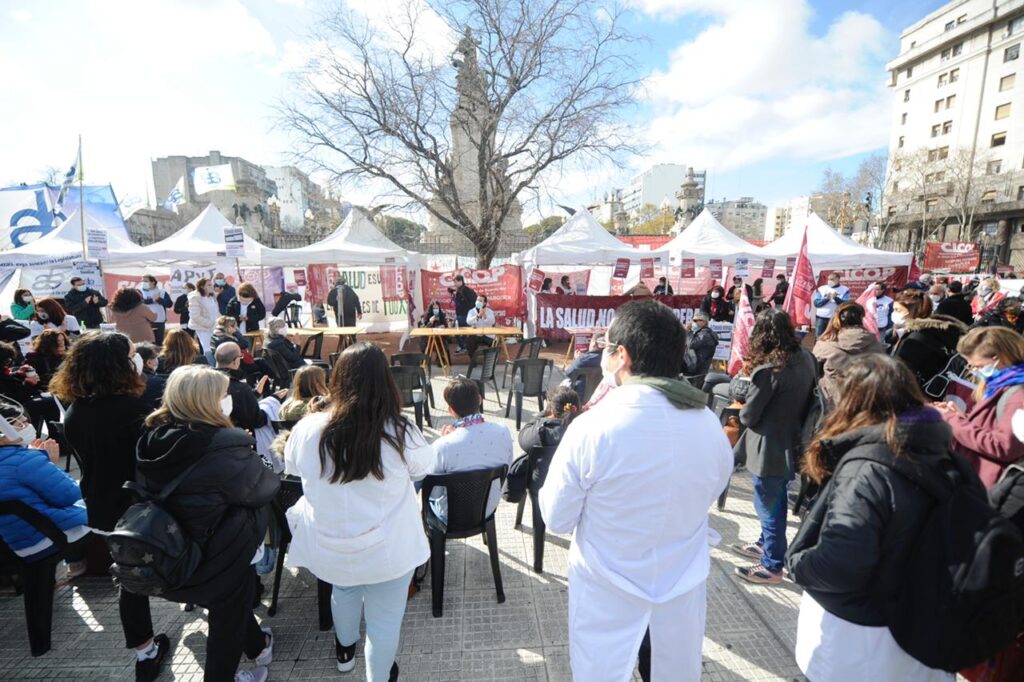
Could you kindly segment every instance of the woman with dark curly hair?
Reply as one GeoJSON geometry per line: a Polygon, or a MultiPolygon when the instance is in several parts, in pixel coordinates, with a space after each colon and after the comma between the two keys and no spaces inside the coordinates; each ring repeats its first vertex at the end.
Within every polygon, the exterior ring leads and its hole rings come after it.
{"type": "Polygon", "coordinates": [[[156,321],[156,314],[144,303],[142,294],[136,288],[119,288],[115,294],[110,305],[111,317],[118,331],[128,336],[135,343],[153,342],[155,338],[152,323],[156,321]]]}
{"type": "Polygon", "coordinates": [[[761,584],[781,583],[783,563],[786,551],[786,485],[793,477],[800,446],[800,433],[817,374],[817,363],[814,357],[801,347],[789,315],[781,310],[767,309],[758,314],[750,336],[748,351],[737,385],[750,383],[734,398],[743,403],[739,421],[746,427],[735,448],[737,455],[746,458],[746,465],[753,477],[755,509],[761,522],[761,534],[757,542],[732,546],[738,554],[758,560],[752,567],[736,568],[738,576],[748,581],[761,584]]]}
{"type": "MultiPolygon", "coordinates": [[[[72,346],[63,364],[49,383],[51,392],[69,405],[64,422],[66,438],[79,455],[82,463],[81,491],[87,506],[89,527],[110,532],[122,514],[135,501],[123,488],[124,482],[136,480],[136,449],[149,408],[141,398],[146,383],[134,361],[135,349],[128,337],[120,333],[91,331],[85,334],[72,346]]],[[[154,636],[148,598],[119,589],[119,609],[127,647],[137,650],[136,679],[154,680],[168,647],[166,635],[154,636]]],[[[112,560],[100,539],[89,547],[88,570],[91,574],[106,573],[112,560]]]]}
{"type": "Polygon", "coordinates": [[[66,335],[56,330],[46,329],[33,342],[33,350],[27,353],[25,359],[26,363],[35,369],[39,377],[38,391],[46,391],[50,380],[64,360],[69,343],[66,335]]]}

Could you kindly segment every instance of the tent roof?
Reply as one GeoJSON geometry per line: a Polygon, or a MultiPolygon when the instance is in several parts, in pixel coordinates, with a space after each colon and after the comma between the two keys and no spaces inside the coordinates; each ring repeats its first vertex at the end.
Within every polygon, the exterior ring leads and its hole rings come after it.
{"type": "MultiPolygon", "coordinates": [[[[0,253],[0,268],[33,267],[78,261],[82,260],[82,223],[79,212],[75,211],[55,229],[42,237],[20,247],[0,253]]],[[[118,231],[109,229],[96,217],[86,212],[84,222],[86,229],[101,229],[107,232],[109,258],[104,259],[104,263],[121,263],[141,260],[143,248],[132,242],[124,235],[118,231]]]]}
{"type": "MultiPolygon", "coordinates": [[[[155,261],[207,261],[225,257],[224,228],[233,225],[213,204],[209,204],[195,219],[173,234],[158,242],[141,248],[140,254],[144,260],[155,261]]],[[[266,248],[247,234],[244,235],[246,256],[243,260],[249,262],[259,262],[266,248]]]]}
{"type": "Polygon", "coordinates": [[[683,257],[712,258],[721,258],[743,256],[753,259],[762,259],[761,249],[729,231],[706,208],[682,232],[662,248],[668,250],[675,261],[683,257]]]}
{"type": "Polygon", "coordinates": [[[360,208],[353,208],[335,231],[319,242],[295,249],[280,249],[264,248],[262,264],[267,265],[295,265],[322,262],[329,262],[341,265],[377,265],[387,263],[404,263],[409,255],[408,251],[391,241],[380,232],[372,220],[360,208]]]}
{"type": "Polygon", "coordinates": [[[587,209],[581,208],[551,236],[522,254],[521,262],[532,265],[613,265],[617,258],[629,258],[633,260],[641,258],[651,258],[660,259],[662,264],[668,264],[668,254],[664,249],[653,251],[637,249],[620,241],[601,226],[587,209]]]}
{"type": "MultiPolygon", "coordinates": [[[[910,266],[912,259],[911,253],[885,251],[865,246],[837,232],[816,214],[811,213],[806,220],[809,257],[814,270],[831,269],[870,266],[910,266]]],[[[764,257],[786,258],[799,254],[803,236],[803,230],[797,227],[787,231],[782,237],[762,247],[761,251],[764,257]]]]}

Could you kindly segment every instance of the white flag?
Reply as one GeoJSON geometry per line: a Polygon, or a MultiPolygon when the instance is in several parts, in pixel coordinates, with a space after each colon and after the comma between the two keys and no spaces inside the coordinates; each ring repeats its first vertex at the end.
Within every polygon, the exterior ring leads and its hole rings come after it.
{"type": "Polygon", "coordinates": [[[61,211],[68,191],[74,181],[82,179],[81,164],[81,140],[79,140],[79,144],[76,156],[74,161],[65,175],[53,209],[53,214],[57,216],[61,211]]]}
{"type": "Polygon", "coordinates": [[[126,220],[137,211],[145,207],[145,200],[136,192],[125,197],[119,202],[118,207],[121,213],[122,219],[126,220]]]}
{"type": "Polygon", "coordinates": [[[193,170],[193,185],[197,194],[202,194],[215,190],[236,191],[235,183],[230,163],[216,166],[198,167],[193,170]]]}
{"type": "Polygon", "coordinates": [[[185,179],[183,175],[168,196],[164,203],[164,209],[171,210],[177,213],[177,207],[185,203],[185,197],[184,193],[185,189],[185,179]]]}

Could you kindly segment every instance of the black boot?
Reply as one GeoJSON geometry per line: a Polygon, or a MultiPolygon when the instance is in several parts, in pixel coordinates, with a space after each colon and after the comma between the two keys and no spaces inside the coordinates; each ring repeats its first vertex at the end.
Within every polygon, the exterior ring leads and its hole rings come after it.
{"type": "Polygon", "coordinates": [[[396,682],[399,678],[399,668],[396,661],[394,662],[391,668],[389,676],[388,682],[396,682]]]}

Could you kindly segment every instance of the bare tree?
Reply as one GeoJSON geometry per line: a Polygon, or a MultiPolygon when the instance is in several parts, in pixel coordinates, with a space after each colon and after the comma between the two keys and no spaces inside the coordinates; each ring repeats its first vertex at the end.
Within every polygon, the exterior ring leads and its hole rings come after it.
{"type": "Polygon", "coordinates": [[[408,3],[405,17],[374,25],[340,5],[325,16],[317,40],[322,52],[299,78],[302,97],[280,104],[282,123],[296,135],[298,157],[335,178],[377,182],[384,185],[395,202],[424,207],[436,222],[460,232],[475,245],[479,267],[487,267],[496,252],[504,224],[517,218],[523,200],[536,197],[548,174],[569,160],[619,160],[624,153],[637,151],[620,116],[634,102],[637,70],[627,48],[633,40],[622,24],[622,11],[595,0],[426,0],[408,3]],[[439,23],[449,32],[449,45],[462,33],[450,66],[423,45],[446,42],[436,34],[439,23]],[[433,35],[422,35],[428,25],[433,35]]]}
{"type": "Polygon", "coordinates": [[[42,172],[42,177],[41,182],[53,186],[60,186],[63,182],[66,171],[54,166],[47,166],[42,172]]]}
{"type": "Polygon", "coordinates": [[[888,241],[890,231],[897,222],[898,214],[896,210],[889,210],[893,200],[897,198],[899,193],[893,183],[896,174],[894,167],[902,162],[902,155],[894,155],[892,164],[884,154],[877,153],[863,159],[857,170],[855,184],[864,196],[865,205],[868,210],[868,227],[870,244],[876,249],[888,241]]]}
{"type": "Polygon", "coordinates": [[[942,174],[941,181],[945,186],[944,191],[938,193],[938,197],[947,215],[957,222],[958,230],[958,239],[970,241],[975,237],[974,217],[976,210],[986,191],[990,189],[990,183],[986,180],[987,164],[990,157],[987,153],[974,153],[969,149],[957,149],[954,153],[947,157],[935,171],[942,174]]]}

